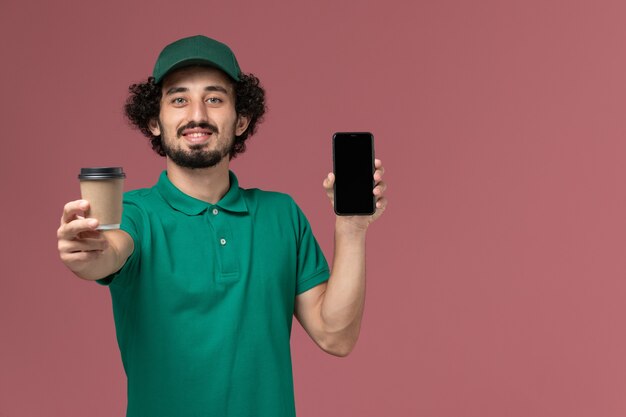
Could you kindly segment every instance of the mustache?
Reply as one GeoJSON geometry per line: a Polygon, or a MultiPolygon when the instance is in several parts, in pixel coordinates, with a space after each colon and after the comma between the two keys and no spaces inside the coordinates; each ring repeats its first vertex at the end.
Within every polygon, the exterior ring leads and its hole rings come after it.
{"type": "Polygon", "coordinates": [[[180,137],[183,135],[183,131],[186,129],[200,128],[209,130],[212,133],[219,133],[218,127],[207,122],[200,122],[200,123],[192,121],[186,125],[181,127],[177,130],[177,136],[180,137]]]}

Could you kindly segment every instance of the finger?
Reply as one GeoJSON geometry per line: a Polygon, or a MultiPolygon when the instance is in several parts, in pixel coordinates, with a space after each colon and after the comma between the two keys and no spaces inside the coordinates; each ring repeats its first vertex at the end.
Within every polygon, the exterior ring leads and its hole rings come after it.
{"type": "Polygon", "coordinates": [[[385,172],[385,169],[380,159],[375,159],[375,169],[374,176],[377,181],[381,179],[385,172]]]}
{"type": "Polygon", "coordinates": [[[333,173],[331,172],[330,174],[329,172],[323,182],[323,186],[326,192],[327,196],[331,202],[331,205],[335,206],[334,205],[334,187],[335,177],[333,173]]]}
{"type": "Polygon", "coordinates": [[[82,239],[104,239],[104,235],[102,231],[98,230],[92,230],[88,231],[80,232],[77,236],[77,238],[82,239]]]}
{"type": "Polygon", "coordinates": [[[374,173],[374,179],[376,183],[380,182],[382,180],[384,173],[384,168],[383,168],[376,170],[374,173]]]}
{"type": "Polygon", "coordinates": [[[334,174],[332,173],[328,173],[327,177],[324,179],[323,183],[323,187],[327,190],[332,189],[334,184],[335,178],[334,174]]]}
{"type": "Polygon", "coordinates": [[[63,223],[68,223],[73,220],[79,215],[84,215],[87,210],[89,209],[89,205],[88,201],[84,200],[78,200],[67,203],[64,207],[63,213],[61,221],[63,223]]]}
{"type": "Polygon", "coordinates": [[[108,248],[109,245],[107,240],[104,238],[97,238],[95,239],[91,238],[86,239],[82,239],[71,241],[74,245],[72,248],[71,252],[86,251],[102,251],[108,248]]]}
{"type": "Polygon", "coordinates": [[[77,219],[73,220],[68,223],[61,225],[57,232],[58,239],[65,239],[69,240],[74,239],[81,233],[84,232],[95,231],[99,223],[97,219],[77,219]]]}
{"type": "Polygon", "coordinates": [[[108,248],[108,241],[104,238],[98,238],[94,239],[91,238],[87,239],[65,240],[59,240],[58,248],[60,253],[72,253],[81,252],[98,251],[102,251],[108,248]]]}
{"type": "Polygon", "coordinates": [[[380,197],[382,198],[377,199],[376,206],[377,211],[384,211],[388,203],[388,200],[384,197],[380,197]]]}
{"type": "Polygon", "coordinates": [[[103,251],[97,250],[92,251],[86,251],[70,253],[71,252],[63,252],[60,254],[60,258],[64,264],[66,264],[71,269],[75,269],[77,264],[88,263],[102,255],[103,251]]]}
{"type": "Polygon", "coordinates": [[[387,187],[387,183],[380,181],[374,189],[373,191],[374,195],[378,196],[382,196],[387,187]]]}
{"type": "Polygon", "coordinates": [[[334,187],[335,177],[333,173],[329,173],[325,179],[324,180],[323,185],[324,187],[328,197],[332,199],[334,194],[334,187]]]}

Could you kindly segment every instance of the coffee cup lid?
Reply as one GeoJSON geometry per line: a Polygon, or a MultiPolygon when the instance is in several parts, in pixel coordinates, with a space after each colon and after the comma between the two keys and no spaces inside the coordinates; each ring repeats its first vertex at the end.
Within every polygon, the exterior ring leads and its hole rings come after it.
{"type": "Polygon", "coordinates": [[[82,168],[78,178],[82,180],[93,180],[114,179],[118,179],[126,177],[122,167],[90,167],[88,168],[82,168]]]}

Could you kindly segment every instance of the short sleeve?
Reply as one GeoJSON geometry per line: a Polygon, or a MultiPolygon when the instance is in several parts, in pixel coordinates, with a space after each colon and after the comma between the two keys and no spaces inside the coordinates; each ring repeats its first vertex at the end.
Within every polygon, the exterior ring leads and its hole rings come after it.
{"type": "Polygon", "coordinates": [[[310,224],[301,210],[294,202],[295,213],[298,230],[297,265],[296,295],[300,294],[328,280],[330,275],[328,264],[324,255],[312,231],[310,224]]]}
{"type": "Polygon", "coordinates": [[[123,204],[123,214],[120,229],[128,233],[133,240],[134,246],[133,252],[126,261],[120,270],[102,279],[96,280],[98,284],[107,286],[114,282],[117,284],[121,284],[137,270],[141,249],[141,240],[139,239],[142,222],[142,216],[139,208],[134,202],[127,200],[126,195],[123,204]]]}

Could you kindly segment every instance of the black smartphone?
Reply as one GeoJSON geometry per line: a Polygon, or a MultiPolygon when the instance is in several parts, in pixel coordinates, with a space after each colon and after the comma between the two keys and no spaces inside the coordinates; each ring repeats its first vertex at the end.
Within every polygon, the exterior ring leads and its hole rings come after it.
{"type": "Polygon", "coordinates": [[[373,194],[374,182],[373,176],[374,172],[374,144],[373,135],[368,132],[338,132],[333,135],[333,164],[335,177],[334,192],[334,210],[337,215],[372,215],[375,211],[375,198],[373,194]]]}

